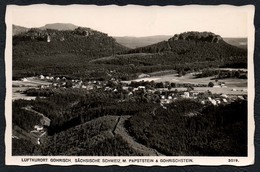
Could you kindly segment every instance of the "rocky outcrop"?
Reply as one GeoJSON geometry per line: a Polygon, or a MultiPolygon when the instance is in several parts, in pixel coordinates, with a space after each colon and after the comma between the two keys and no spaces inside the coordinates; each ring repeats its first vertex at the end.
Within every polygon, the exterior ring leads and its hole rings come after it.
{"type": "Polygon", "coordinates": [[[221,40],[223,40],[223,38],[222,37],[211,32],[196,32],[192,31],[194,32],[186,32],[179,34],[175,34],[171,39],[170,37],[169,41],[186,40],[191,41],[189,40],[205,42],[217,43],[221,40]]]}

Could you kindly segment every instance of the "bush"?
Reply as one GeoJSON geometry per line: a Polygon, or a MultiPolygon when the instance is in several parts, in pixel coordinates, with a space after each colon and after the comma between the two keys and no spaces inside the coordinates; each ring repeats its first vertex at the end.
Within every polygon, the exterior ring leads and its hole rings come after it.
{"type": "Polygon", "coordinates": [[[214,83],[213,82],[209,82],[208,85],[208,87],[213,87],[214,85],[214,83]]]}

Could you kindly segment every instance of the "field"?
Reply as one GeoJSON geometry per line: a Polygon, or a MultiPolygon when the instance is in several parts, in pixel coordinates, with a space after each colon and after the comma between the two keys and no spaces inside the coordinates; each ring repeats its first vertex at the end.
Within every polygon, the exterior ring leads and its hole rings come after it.
{"type": "MultiPolygon", "coordinates": [[[[208,91],[212,92],[210,93],[218,94],[235,95],[247,95],[247,91],[246,87],[234,87],[230,88],[226,87],[227,88],[223,88],[219,87],[221,88],[205,87],[194,87],[194,91],[197,92],[203,92],[201,93],[208,91]],[[234,90],[236,91],[233,91],[234,90]]],[[[185,91],[188,89],[186,88],[182,87],[180,88],[176,88],[179,91],[185,91]]],[[[174,88],[171,90],[175,90],[175,88],[174,88]]]]}
{"type": "MultiPolygon", "coordinates": [[[[210,82],[214,83],[214,85],[218,85],[217,82],[225,82],[225,86],[223,87],[194,87],[194,91],[200,92],[204,92],[209,91],[216,94],[238,95],[246,95],[247,93],[247,79],[228,78],[224,79],[220,79],[216,82],[214,78],[214,77],[195,78],[194,73],[190,73],[180,77],[179,78],[178,74],[172,72],[171,70],[172,74],[169,74],[163,75],[163,73],[160,74],[158,71],[156,76],[155,76],[140,78],[131,81],[139,82],[142,81],[167,82],[182,83],[199,84],[203,84],[208,85],[209,81],[210,82]]],[[[183,91],[187,90],[187,88],[179,87],[177,88],[173,88],[171,89],[176,89],[179,91],[183,91]]]]}
{"type": "Polygon", "coordinates": [[[52,84],[49,82],[40,80],[35,77],[30,77],[29,79],[28,77],[26,81],[12,81],[12,86],[13,84],[12,91],[12,99],[14,100],[23,99],[27,100],[31,100],[37,98],[34,96],[29,96],[25,94],[22,93],[28,89],[37,88],[41,85],[47,85],[45,86],[52,84]]]}
{"type": "MultiPolygon", "coordinates": [[[[213,82],[214,84],[215,80],[214,77],[213,77],[195,78],[194,73],[190,73],[180,77],[176,73],[174,74],[169,74],[165,75],[148,77],[140,78],[131,81],[137,81],[135,82],[143,81],[147,81],[162,82],[166,82],[166,81],[170,82],[181,83],[200,84],[208,84],[209,82],[213,82]]],[[[225,82],[225,85],[228,87],[247,87],[247,79],[239,79],[233,78],[230,78],[226,79],[219,79],[218,82],[225,82]]]]}

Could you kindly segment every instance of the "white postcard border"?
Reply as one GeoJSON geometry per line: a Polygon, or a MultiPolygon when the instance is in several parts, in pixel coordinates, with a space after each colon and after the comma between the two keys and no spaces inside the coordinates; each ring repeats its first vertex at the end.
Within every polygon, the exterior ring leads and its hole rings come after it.
{"type": "MultiPolygon", "coordinates": [[[[14,165],[25,166],[46,164],[66,166],[75,165],[91,165],[104,166],[113,165],[126,166],[130,165],[153,166],[175,166],[198,165],[204,165],[208,166],[217,165],[225,165],[244,166],[254,164],[255,151],[254,144],[254,134],[255,130],[254,113],[254,99],[255,95],[254,76],[254,64],[253,60],[255,36],[254,19],[255,8],[253,5],[249,5],[237,7],[229,5],[221,5],[218,7],[235,8],[240,8],[244,10],[248,10],[247,30],[248,32],[248,157],[212,157],[190,156],[162,156],[158,157],[144,156],[138,157],[120,156],[116,157],[100,156],[79,156],[81,157],[73,156],[12,156],[11,150],[12,150],[12,100],[12,10],[18,6],[16,5],[8,5],[6,11],[6,24],[7,28],[6,33],[5,65],[6,67],[6,92],[5,109],[6,127],[5,138],[6,154],[5,159],[6,165],[14,165]]],[[[70,5],[72,9],[83,5],[70,5]]],[[[200,5],[187,5],[190,7],[197,7],[200,5]]],[[[39,4],[43,6],[47,4],[39,4]]]]}

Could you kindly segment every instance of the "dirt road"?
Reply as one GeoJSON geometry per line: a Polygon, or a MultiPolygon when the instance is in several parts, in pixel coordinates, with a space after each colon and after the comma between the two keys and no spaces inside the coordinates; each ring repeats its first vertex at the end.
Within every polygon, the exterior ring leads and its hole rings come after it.
{"type": "Polygon", "coordinates": [[[147,147],[144,145],[137,142],[136,142],[134,138],[130,136],[124,127],[124,122],[131,116],[121,116],[120,118],[119,116],[118,122],[115,128],[114,133],[120,135],[130,146],[131,147],[137,151],[141,153],[145,156],[165,156],[157,151],[157,150],[147,147]]]}

